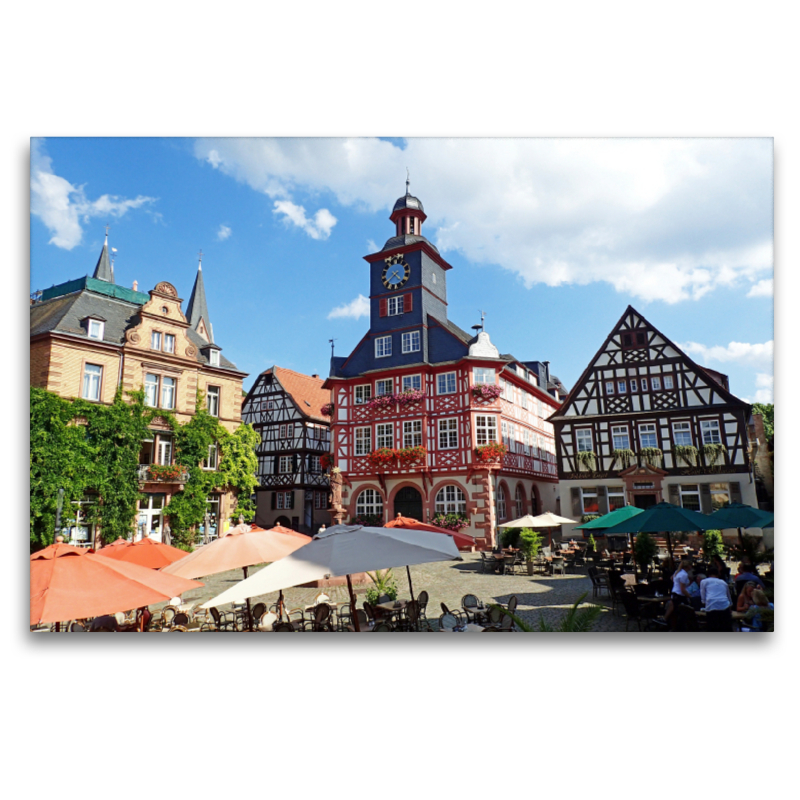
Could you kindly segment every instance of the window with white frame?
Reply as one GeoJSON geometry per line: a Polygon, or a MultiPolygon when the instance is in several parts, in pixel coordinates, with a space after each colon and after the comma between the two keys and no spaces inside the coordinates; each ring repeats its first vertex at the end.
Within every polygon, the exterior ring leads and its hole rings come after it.
{"type": "Polygon", "coordinates": [[[475,418],[476,442],[478,446],[484,445],[491,442],[497,442],[497,416],[477,415],[475,418]]]}
{"type": "Polygon", "coordinates": [[[451,394],[456,392],[456,372],[449,372],[437,376],[437,393],[440,395],[451,394]]]}
{"type": "Polygon", "coordinates": [[[176,379],[170,377],[162,376],[161,407],[165,409],[172,409],[175,407],[176,391],[176,379]]]}
{"type": "Polygon", "coordinates": [[[411,376],[402,376],[402,391],[413,390],[421,390],[421,375],[413,375],[411,376]]]}
{"type": "Polygon", "coordinates": [[[473,367],[473,380],[475,385],[486,384],[495,384],[495,370],[492,368],[473,367]]]}
{"type": "Polygon", "coordinates": [[[657,391],[661,390],[661,380],[659,376],[651,376],[651,386],[652,390],[657,391]]]}
{"type": "Polygon", "coordinates": [[[410,332],[406,332],[402,334],[402,354],[420,351],[421,347],[421,337],[419,331],[412,331],[410,332]]]}
{"type": "Polygon", "coordinates": [[[87,364],[84,367],[82,393],[82,398],[87,400],[96,401],[100,401],[100,394],[102,378],[102,365],[87,364]]]}
{"type": "Polygon", "coordinates": [[[463,492],[457,485],[447,485],[438,492],[435,499],[435,512],[445,514],[462,514],[466,513],[466,500],[463,492]]]}
{"type": "Polygon", "coordinates": [[[321,460],[320,456],[311,454],[309,458],[309,470],[312,475],[317,475],[322,473],[321,465],[321,460]]]}
{"type": "Polygon", "coordinates": [[[458,418],[450,418],[448,419],[442,419],[438,420],[438,437],[440,450],[450,449],[454,449],[458,447],[458,418]]]}
{"type": "Polygon", "coordinates": [[[422,424],[421,420],[403,421],[403,448],[422,446],[422,424]]]}
{"type": "Polygon", "coordinates": [[[635,379],[631,379],[630,382],[630,388],[632,392],[636,392],[637,390],[637,380],[635,379]]]}
{"type": "Polygon", "coordinates": [[[525,390],[520,390],[520,403],[522,408],[526,410],[528,409],[528,394],[525,390]]]}
{"type": "Polygon", "coordinates": [[[697,485],[679,485],[679,491],[680,501],[683,508],[699,512],[701,507],[700,503],[699,486],[697,485]]]}
{"type": "Polygon", "coordinates": [[[504,489],[502,486],[498,486],[496,494],[496,509],[498,520],[505,520],[507,517],[507,513],[506,498],[504,489]]]}
{"type": "Polygon", "coordinates": [[[276,509],[289,509],[293,508],[293,492],[276,492],[276,509]]]}
{"type": "Polygon", "coordinates": [[[583,514],[595,514],[599,513],[599,507],[597,489],[593,487],[589,488],[581,488],[583,514]]]}
{"type": "Polygon", "coordinates": [[[175,336],[171,334],[165,334],[164,337],[164,347],[163,345],[164,352],[171,353],[175,353],[175,336]]]}
{"type": "Polygon", "coordinates": [[[686,446],[691,446],[693,443],[690,422],[674,422],[672,426],[673,432],[673,440],[675,445],[686,446]]]}
{"type": "Polygon", "coordinates": [[[625,496],[625,491],[623,486],[608,486],[608,494],[609,512],[616,510],[626,505],[625,496]]]}
{"type": "Polygon", "coordinates": [[[356,513],[358,516],[365,515],[383,515],[383,500],[380,494],[376,491],[372,489],[365,489],[358,495],[356,503],[356,513]]]}
{"type": "Polygon", "coordinates": [[[673,389],[674,387],[673,377],[670,375],[664,375],[664,389],[673,389]]]}
{"type": "Polygon", "coordinates": [[[710,487],[712,511],[716,511],[728,505],[731,501],[729,484],[725,483],[711,483],[710,487]]]}
{"type": "Polygon", "coordinates": [[[96,319],[89,319],[88,324],[88,337],[92,339],[101,340],[103,339],[104,331],[104,322],[96,319]]]}
{"type": "Polygon", "coordinates": [[[376,424],[376,448],[394,448],[393,423],[376,424]]]}
{"type": "Polygon", "coordinates": [[[214,349],[210,349],[209,352],[209,365],[215,367],[219,366],[219,351],[214,349]]]}
{"type": "Polygon", "coordinates": [[[590,428],[580,428],[575,430],[577,452],[593,452],[593,447],[592,432],[590,428]]]}
{"type": "Polygon", "coordinates": [[[639,443],[642,448],[658,448],[658,441],[656,425],[651,423],[643,423],[638,426],[639,438],[639,443]]]}
{"type": "Polygon", "coordinates": [[[524,429],[523,434],[524,439],[523,440],[524,451],[525,455],[530,455],[530,432],[528,429],[524,429]]]}
{"type": "Polygon", "coordinates": [[[624,380],[618,380],[617,383],[617,391],[621,394],[626,392],[626,381],[624,380]]]}
{"type": "Polygon", "coordinates": [[[366,403],[367,401],[371,399],[371,384],[356,386],[355,389],[355,404],[358,405],[366,403]]]}
{"type": "Polygon", "coordinates": [[[383,336],[375,339],[375,357],[378,358],[391,356],[392,352],[392,345],[391,336],[383,336]]]}
{"type": "Polygon", "coordinates": [[[219,417],[220,387],[214,386],[208,386],[206,395],[207,409],[210,416],[219,417]]]}
{"type": "Polygon", "coordinates": [[[146,373],[145,378],[145,405],[152,407],[158,407],[159,385],[159,376],[151,373],[146,373]]]}
{"type": "Polygon", "coordinates": [[[161,434],[159,434],[156,452],[156,463],[160,465],[170,465],[172,462],[172,437],[161,434]]]}
{"type": "Polygon", "coordinates": [[[647,378],[641,378],[641,387],[642,391],[647,391],[648,389],[648,385],[647,378]]]}
{"type": "Polygon", "coordinates": [[[517,431],[515,423],[509,423],[509,447],[512,452],[516,452],[516,439],[517,431]]]}
{"type": "Polygon", "coordinates": [[[327,508],[328,504],[327,497],[327,493],[318,491],[313,494],[315,494],[315,509],[319,510],[323,510],[327,508]]]}
{"type": "Polygon", "coordinates": [[[518,485],[516,489],[515,496],[515,517],[518,519],[522,517],[524,513],[525,509],[525,505],[524,494],[522,487],[518,485]]]}
{"type": "Polygon", "coordinates": [[[403,294],[398,296],[389,296],[387,303],[387,316],[400,315],[404,313],[404,298],[403,294]]]}
{"type": "Polygon", "coordinates": [[[371,428],[368,427],[355,428],[355,456],[363,456],[368,454],[372,451],[371,434],[371,428]]]}
{"type": "Polygon", "coordinates": [[[162,333],[156,331],[151,331],[151,349],[156,350],[161,350],[162,333]]]}
{"type": "Polygon", "coordinates": [[[710,444],[716,444],[721,443],[720,425],[718,420],[701,420],[700,424],[702,441],[703,445],[710,444]]]}
{"type": "Polygon", "coordinates": [[[630,449],[630,439],[627,426],[612,426],[611,430],[612,438],[612,445],[614,450],[630,449]]]}
{"type": "Polygon", "coordinates": [[[293,465],[293,455],[281,455],[279,458],[279,474],[286,474],[294,472],[293,465]]]}
{"type": "Polygon", "coordinates": [[[376,381],[376,396],[383,396],[392,394],[393,390],[393,383],[392,379],[385,379],[376,381]]]}
{"type": "Polygon", "coordinates": [[[605,384],[605,391],[607,395],[611,395],[614,394],[614,382],[612,381],[606,381],[605,384]]]}
{"type": "Polygon", "coordinates": [[[508,428],[508,424],[504,419],[501,423],[501,440],[504,445],[508,446],[509,444],[508,428]]]}
{"type": "Polygon", "coordinates": [[[203,462],[203,469],[210,470],[216,470],[218,465],[218,460],[219,454],[218,445],[216,442],[209,445],[208,450],[208,454],[206,458],[203,462]]]}

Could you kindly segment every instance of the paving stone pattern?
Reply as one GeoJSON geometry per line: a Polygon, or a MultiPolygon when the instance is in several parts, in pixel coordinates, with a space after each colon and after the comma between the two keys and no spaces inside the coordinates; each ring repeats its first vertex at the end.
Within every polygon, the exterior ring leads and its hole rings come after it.
{"type": "MultiPolygon", "coordinates": [[[[459,608],[464,594],[473,593],[486,604],[496,602],[505,605],[513,594],[518,598],[517,614],[536,627],[541,617],[554,626],[559,624],[570,607],[582,594],[586,593],[585,603],[595,602],[604,609],[596,625],[596,631],[625,631],[625,618],[623,613],[613,614],[607,597],[592,599],[591,583],[586,573],[550,576],[520,574],[512,575],[483,574],[480,570],[480,556],[476,554],[463,554],[464,562],[442,562],[411,566],[411,573],[415,596],[424,589],[429,593],[428,618],[435,621],[441,613],[440,603],[444,602],[449,608],[459,608]]],[[[242,580],[242,570],[236,570],[205,577],[203,587],[183,594],[183,602],[201,604],[242,580]]],[[[287,609],[309,606],[322,590],[334,601],[342,603],[350,602],[346,585],[324,589],[292,587],[283,591],[287,609]]],[[[409,598],[406,568],[393,569],[399,598],[409,598]]],[[[278,593],[251,598],[251,603],[262,601],[269,605],[277,601],[278,593]]],[[[369,584],[354,586],[360,606],[369,584]]],[[[250,574],[255,574],[261,567],[250,569],[250,574]]],[[[153,612],[162,606],[152,606],[153,612]]]]}

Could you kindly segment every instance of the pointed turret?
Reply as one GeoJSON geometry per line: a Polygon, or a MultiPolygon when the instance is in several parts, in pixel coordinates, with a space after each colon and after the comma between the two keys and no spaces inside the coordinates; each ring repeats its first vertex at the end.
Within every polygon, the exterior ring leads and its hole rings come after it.
{"type": "Polygon", "coordinates": [[[208,342],[213,342],[213,330],[210,321],[204,286],[202,270],[202,252],[200,256],[197,275],[187,307],[186,314],[191,327],[208,342]]]}
{"type": "Polygon", "coordinates": [[[106,226],[106,232],[105,241],[99,258],[92,277],[113,284],[114,282],[113,266],[109,257],[108,238],[108,226],[106,226]]]}

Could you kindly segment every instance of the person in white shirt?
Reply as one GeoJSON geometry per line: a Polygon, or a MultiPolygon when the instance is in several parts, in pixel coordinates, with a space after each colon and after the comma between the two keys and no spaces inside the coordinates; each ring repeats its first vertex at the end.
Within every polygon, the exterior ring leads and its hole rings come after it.
{"type": "Polygon", "coordinates": [[[709,577],[702,581],[700,585],[701,602],[706,611],[706,630],[716,632],[731,632],[732,621],[731,612],[731,598],[728,584],[719,578],[719,570],[713,566],[709,571],[709,577]]]}

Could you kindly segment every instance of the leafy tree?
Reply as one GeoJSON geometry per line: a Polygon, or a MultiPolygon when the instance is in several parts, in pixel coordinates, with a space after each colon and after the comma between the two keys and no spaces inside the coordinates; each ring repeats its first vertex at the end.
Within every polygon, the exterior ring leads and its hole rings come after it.
{"type": "Polygon", "coordinates": [[[771,445],[774,439],[774,404],[753,403],[751,412],[761,414],[763,419],[765,432],[768,441],[771,445]]]}
{"type": "Polygon", "coordinates": [[[236,492],[236,501],[230,515],[232,520],[238,519],[239,514],[243,516],[246,522],[252,521],[255,515],[256,509],[252,496],[258,484],[256,476],[258,465],[255,450],[260,441],[259,435],[250,424],[242,424],[231,434],[223,428],[220,440],[221,452],[221,460],[218,472],[220,486],[226,486],[236,492]]]}

